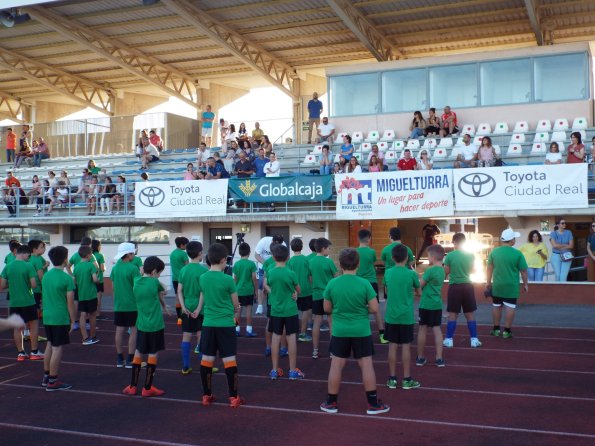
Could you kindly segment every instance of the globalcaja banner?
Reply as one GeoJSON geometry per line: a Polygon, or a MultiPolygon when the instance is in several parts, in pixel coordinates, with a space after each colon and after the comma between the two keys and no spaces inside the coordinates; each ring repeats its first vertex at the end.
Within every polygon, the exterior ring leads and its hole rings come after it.
{"type": "Polygon", "coordinates": [[[454,169],[454,184],[456,211],[498,210],[556,209],[565,208],[583,208],[588,207],[587,163],[579,164],[549,165],[506,166],[495,168],[454,169]]]}
{"type": "Polygon", "coordinates": [[[248,202],[265,202],[318,201],[327,200],[332,197],[332,177],[329,175],[304,175],[300,176],[291,176],[247,178],[233,178],[229,180],[230,193],[232,198],[248,202]]]}
{"type": "Polygon", "coordinates": [[[450,216],[454,214],[452,195],[452,170],[447,169],[431,171],[399,171],[376,173],[343,174],[335,175],[335,183],[337,194],[336,214],[338,219],[386,219],[424,217],[450,216]]]}
{"type": "Polygon", "coordinates": [[[135,218],[197,217],[206,216],[226,216],[228,182],[227,178],[217,180],[191,181],[168,181],[136,183],[135,188],[135,218]]]}

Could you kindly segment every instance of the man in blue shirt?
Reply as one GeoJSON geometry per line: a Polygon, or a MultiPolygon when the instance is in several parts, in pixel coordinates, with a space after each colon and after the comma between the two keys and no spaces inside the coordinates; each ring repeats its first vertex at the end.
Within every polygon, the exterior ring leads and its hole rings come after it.
{"type": "Polygon", "coordinates": [[[266,175],[264,171],[264,166],[270,161],[269,159],[265,157],[265,153],[264,149],[260,148],[258,152],[259,155],[253,162],[255,174],[256,177],[265,177],[266,175]]]}
{"type": "Polygon", "coordinates": [[[318,100],[318,93],[314,91],[313,95],[313,99],[309,101],[307,106],[309,115],[308,142],[308,144],[311,144],[311,138],[313,127],[314,122],[318,131],[320,123],[320,118],[323,108],[322,102],[318,100]]]}
{"type": "Polygon", "coordinates": [[[207,174],[205,179],[213,179],[230,178],[229,174],[222,163],[217,163],[213,157],[209,157],[207,161],[207,174]]]}
{"type": "Polygon", "coordinates": [[[202,128],[201,135],[202,141],[208,146],[206,147],[211,147],[212,135],[213,123],[215,115],[211,110],[211,105],[206,105],[206,111],[202,113],[202,128]]]}

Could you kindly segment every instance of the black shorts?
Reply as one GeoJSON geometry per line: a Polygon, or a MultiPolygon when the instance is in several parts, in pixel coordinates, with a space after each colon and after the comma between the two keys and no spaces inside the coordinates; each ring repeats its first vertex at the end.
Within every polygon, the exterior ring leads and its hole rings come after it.
{"type": "Polygon", "coordinates": [[[379,294],[378,283],[371,283],[371,285],[373,288],[374,289],[376,298],[379,303],[379,294]]]}
{"type": "Polygon", "coordinates": [[[98,307],[98,300],[99,299],[95,298],[89,300],[79,301],[79,306],[78,308],[80,312],[83,312],[91,314],[96,312],[98,307]]]}
{"type": "Polygon", "coordinates": [[[413,342],[414,336],[414,324],[396,324],[386,323],[385,326],[384,338],[392,343],[401,344],[409,344],[413,342]]]}
{"type": "Polygon", "coordinates": [[[186,314],[182,314],[181,318],[182,320],[182,331],[186,333],[196,333],[202,330],[204,315],[199,314],[195,319],[186,314]]]}
{"type": "Polygon", "coordinates": [[[176,298],[177,297],[178,291],[178,286],[179,282],[177,281],[172,281],[173,287],[175,294],[176,298]]]}
{"type": "Polygon", "coordinates": [[[312,296],[306,296],[302,297],[298,297],[297,302],[297,306],[299,311],[307,311],[312,310],[313,300],[312,301],[312,296]]]}
{"type": "Polygon", "coordinates": [[[30,306],[20,307],[9,307],[9,314],[18,314],[25,322],[29,322],[34,320],[38,320],[38,314],[37,307],[35,304],[30,306]]]}
{"type": "Polygon", "coordinates": [[[442,317],[442,310],[435,310],[423,309],[419,308],[419,325],[422,326],[436,327],[441,325],[442,317]]]}
{"type": "Polygon", "coordinates": [[[114,311],[114,322],[116,326],[121,327],[132,327],[136,325],[137,315],[137,311],[114,311]]]}
{"type": "Polygon", "coordinates": [[[46,335],[48,341],[53,347],[57,347],[69,344],[70,342],[69,331],[70,333],[70,325],[45,325],[45,329],[46,335]]]}
{"type": "Polygon", "coordinates": [[[320,299],[318,300],[313,300],[312,305],[312,314],[315,315],[323,315],[327,314],[324,310],[324,299],[320,299]]]}
{"type": "Polygon", "coordinates": [[[514,298],[503,298],[494,296],[492,297],[493,305],[498,307],[502,306],[502,304],[507,307],[512,309],[516,309],[518,299],[514,298]]]}
{"type": "Polygon", "coordinates": [[[269,304],[267,304],[266,309],[266,317],[269,318],[270,318],[271,309],[271,305],[269,304]]]}
{"type": "Polygon", "coordinates": [[[299,321],[298,314],[294,316],[287,317],[271,316],[268,325],[268,331],[275,334],[279,335],[283,334],[285,329],[285,334],[288,335],[295,334],[299,332],[299,321]]]}
{"type": "Polygon", "coordinates": [[[331,336],[329,348],[330,354],[339,358],[349,358],[353,354],[354,359],[358,359],[374,355],[375,354],[372,335],[364,337],[341,337],[331,336]]]}
{"type": "Polygon", "coordinates": [[[141,354],[156,354],[158,351],[165,350],[165,344],[164,329],[154,332],[144,332],[138,329],[136,348],[141,354]]]}
{"type": "Polygon", "coordinates": [[[74,292],[74,300],[78,302],[79,301],[78,292],[78,291],[75,287],[74,292]]]}
{"type": "Polygon", "coordinates": [[[104,290],[104,283],[97,283],[96,286],[97,292],[102,292],[103,294],[104,290]]]}
{"type": "Polygon", "coordinates": [[[476,304],[474,288],[472,284],[451,284],[448,286],[447,297],[447,312],[459,314],[461,310],[465,313],[470,313],[477,310],[477,304],[476,304]]]}
{"type": "Polygon", "coordinates": [[[253,305],[254,303],[254,295],[248,295],[246,296],[238,296],[238,301],[239,299],[240,306],[244,307],[253,305]]]}
{"type": "Polygon", "coordinates": [[[237,341],[235,327],[208,327],[204,326],[202,330],[200,344],[200,351],[207,356],[216,356],[218,351],[221,358],[224,358],[236,355],[237,349],[237,341]]]}
{"type": "Polygon", "coordinates": [[[34,292],[33,294],[36,304],[35,303],[37,309],[41,308],[42,297],[42,293],[40,293],[34,292]]]}

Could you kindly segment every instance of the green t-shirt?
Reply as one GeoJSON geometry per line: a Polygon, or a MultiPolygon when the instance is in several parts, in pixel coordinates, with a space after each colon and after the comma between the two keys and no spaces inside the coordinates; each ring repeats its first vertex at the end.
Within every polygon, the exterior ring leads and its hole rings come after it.
{"type": "Polygon", "coordinates": [[[99,283],[104,283],[104,272],[102,271],[102,267],[105,263],[105,259],[102,253],[100,252],[96,252],[93,254],[97,262],[98,270],[97,277],[99,281],[99,283]]]}
{"type": "Polygon", "coordinates": [[[154,277],[145,276],[135,277],[133,291],[138,313],[136,325],[138,330],[145,332],[156,332],[165,328],[161,305],[158,293],[165,290],[158,279],[154,277]]]}
{"type": "Polygon", "coordinates": [[[272,256],[265,260],[265,261],[262,266],[262,268],[265,274],[265,278],[268,273],[268,271],[276,267],[276,263],[273,257],[272,256]]]}
{"type": "Polygon", "coordinates": [[[334,277],[337,272],[337,269],[333,260],[327,257],[317,255],[311,259],[309,263],[312,279],[312,294],[313,300],[319,300],[323,299],[323,294],[328,284],[334,277]]]}
{"type": "Polygon", "coordinates": [[[113,286],[114,300],[114,311],[121,312],[126,312],[137,311],[136,301],[134,295],[134,280],[141,275],[138,267],[130,262],[124,262],[120,260],[113,267],[110,274],[110,278],[113,286]]]}
{"type": "Polygon", "coordinates": [[[236,293],[236,287],[232,277],[220,271],[208,271],[201,275],[199,280],[203,295],[204,305],[204,317],[203,326],[218,327],[233,327],[235,326],[233,301],[231,295],[236,293]]]}
{"type": "Polygon", "coordinates": [[[43,320],[44,325],[70,325],[71,322],[68,307],[67,293],[74,291],[75,287],[74,281],[72,277],[60,268],[53,268],[44,275],[42,282],[43,320]]]}
{"type": "Polygon", "coordinates": [[[445,272],[443,267],[439,266],[432,266],[424,272],[422,279],[426,282],[422,290],[422,295],[419,307],[420,309],[435,310],[442,310],[442,302],[441,291],[445,278],[445,272]]]}
{"type": "Polygon", "coordinates": [[[177,248],[170,254],[170,264],[172,279],[172,281],[179,282],[179,274],[183,267],[189,262],[189,258],[185,250],[177,248]]]}
{"type": "Polygon", "coordinates": [[[501,246],[494,249],[488,257],[488,266],[493,266],[492,285],[492,294],[497,297],[504,298],[518,298],[520,294],[519,277],[519,272],[527,269],[527,264],[524,256],[522,252],[510,246],[501,246]]]}
{"type": "MultiPolygon", "coordinates": [[[[394,242],[384,247],[381,253],[381,259],[385,265],[385,271],[396,265],[392,257],[392,249],[396,246],[403,243],[399,242],[394,242]]],[[[412,251],[408,246],[404,245],[407,249],[408,257],[408,266],[414,263],[415,258],[412,251]]]]}
{"type": "Polygon", "coordinates": [[[317,253],[316,252],[312,252],[306,256],[308,260],[308,261],[317,256],[317,253]]]}
{"type": "MultiPolygon", "coordinates": [[[[74,253],[69,260],[69,265],[70,263],[73,267],[77,265],[77,264],[81,262],[81,258],[79,254],[78,255],[78,250],[77,248],[77,252],[74,253]]],[[[97,260],[94,253],[93,253],[90,261],[92,262],[90,263],[95,263],[97,266],[97,260]]]]}
{"type": "Polygon", "coordinates": [[[377,276],[375,267],[375,263],[377,260],[376,251],[369,247],[366,246],[362,247],[358,247],[357,250],[359,254],[360,258],[359,268],[357,270],[357,276],[361,277],[367,280],[371,283],[377,283],[377,276]]]}
{"type": "Polygon", "coordinates": [[[10,263],[16,259],[16,256],[11,252],[10,252],[5,256],[4,260],[4,264],[8,265],[10,263]]]}
{"type": "Polygon", "coordinates": [[[420,286],[419,280],[416,272],[403,266],[396,266],[386,271],[385,276],[385,283],[387,290],[387,299],[385,315],[385,319],[386,323],[408,325],[414,324],[414,289],[418,289],[420,286]]]}
{"type": "Polygon", "coordinates": [[[287,263],[287,267],[292,271],[296,273],[298,280],[300,288],[300,293],[298,297],[307,297],[312,295],[311,274],[308,257],[301,255],[293,255],[287,263]]]}
{"type": "Polygon", "coordinates": [[[75,278],[79,301],[83,301],[95,299],[97,298],[97,288],[92,278],[93,274],[97,274],[98,271],[95,265],[92,261],[80,261],[74,268],[73,274],[75,278]]]}
{"type": "Polygon", "coordinates": [[[36,272],[36,282],[37,286],[33,290],[34,293],[42,293],[42,282],[39,278],[38,272],[41,270],[45,273],[47,271],[47,267],[45,265],[45,259],[41,256],[31,255],[29,259],[29,263],[33,266],[36,272]]]}
{"type": "Polygon", "coordinates": [[[470,275],[473,269],[474,261],[474,255],[460,250],[454,250],[447,254],[444,260],[444,265],[450,267],[449,280],[449,284],[467,284],[471,283],[470,275]]]}
{"type": "Polygon", "coordinates": [[[10,299],[9,304],[10,308],[19,307],[23,307],[35,305],[30,279],[34,278],[38,280],[37,274],[34,268],[30,263],[23,260],[19,260],[15,259],[6,265],[1,276],[8,281],[8,288],[10,295],[10,299]]]}
{"type": "Polygon", "coordinates": [[[134,256],[131,262],[133,264],[140,270],[143,266],[143,262],[141,258],[137,256],[134,256]]]}
{"type": "Polygon", "coordinates": [[[271,307],[271,316],[280,317],[290,317],[298,314],[297,304],[292,295],[295,291],[298,284],[297,274],[285,266],[277,266],[268,273],[267,278],[267,282],[272,291],[268,296],[268,302],[271,307]]]}
{"type": "Polygon", "coordinates": [[[366,337],[371,335],[371,330],[368,309],[368,302],[376,297],[376,293],[368,280],[352,274],[345,274],[331,280],[324,291],[324,299],[329,301],[333,304],[332,319],[332,336],[345,337],[366,337]]]}
{"type": "Polygon", "coordinates": [[[257,270],[255,262],[243,258],[235,263],[232,270],[235,278],[237,292],[239,296],[253,296],[255,293],[253,277],[257,270]]]}
{"type": "Polygon", "coordinates": [[[192,312],[198,307],[201,289],[199,281],[200,276],[201,276],[209,270],[206,267],[198,263],[189,263],[181,269],[179,276],[179,283],[182,284],[183,291],[184,304],[189,311],[192,312]]]}

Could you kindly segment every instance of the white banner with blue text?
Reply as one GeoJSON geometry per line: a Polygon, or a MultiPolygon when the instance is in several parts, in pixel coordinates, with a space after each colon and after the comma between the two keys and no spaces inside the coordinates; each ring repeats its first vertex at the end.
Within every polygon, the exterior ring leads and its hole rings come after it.
{"type": "Polygon", "coordinates": [[[447,217],[453,215],[452,169],[426,171],[398,171],[377,173],[335,174],[335,182],[337,194],[336,214],[338,219],[348,220],[359,219],[381,219],[435,217],[447,217]]]}
{"type": "Polygon", "coordinates": [[[588,208],[588,167],[586,163],[577,164],[509,166],[489,168],[454,169],[455,206],[457,211],[510,210],[577,208],[588,208]]]}
{"type": "Polygon", "coordinates": [[[135,184],[135,218],[199,217],[204,216],[226,216],[227,205],[228,179],[218,179],[205,181],[175,181],[139,182],[135,184]]]}

